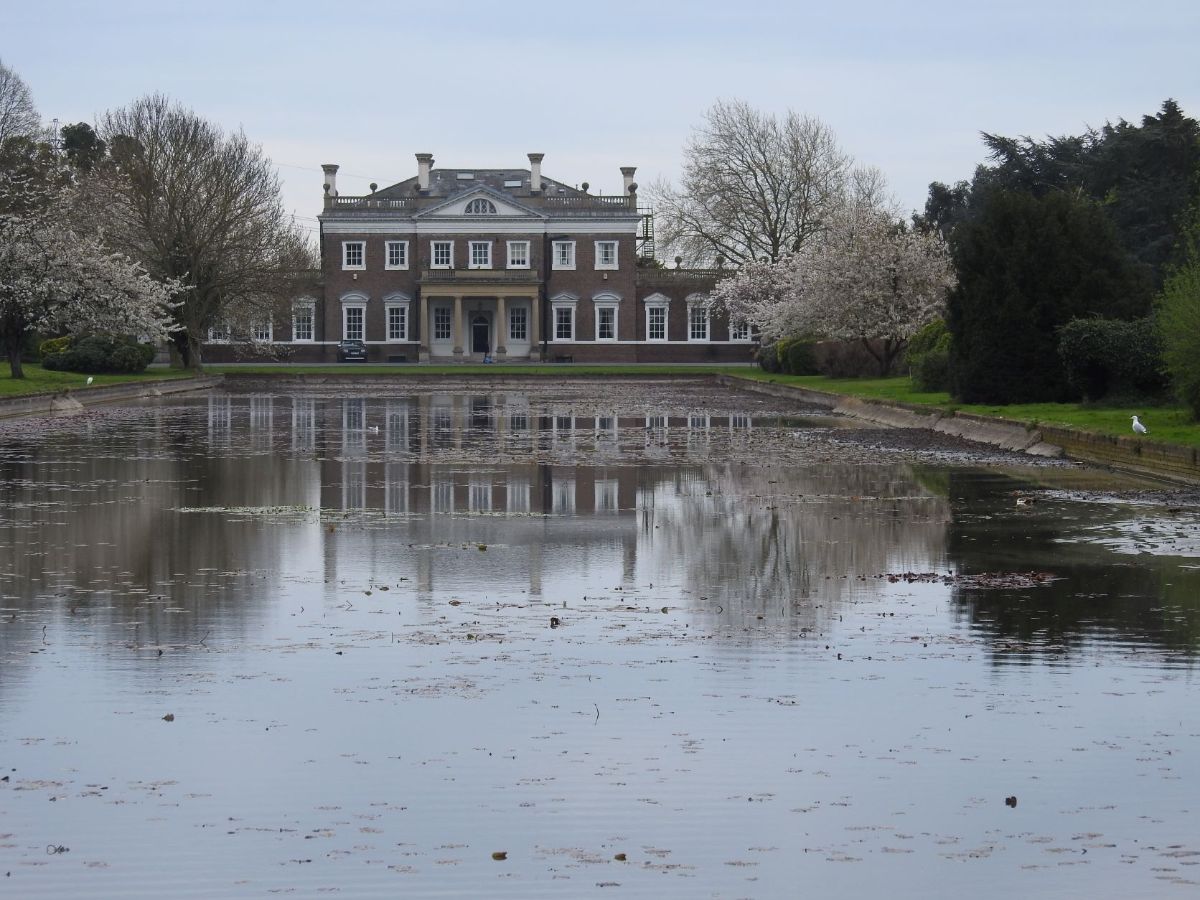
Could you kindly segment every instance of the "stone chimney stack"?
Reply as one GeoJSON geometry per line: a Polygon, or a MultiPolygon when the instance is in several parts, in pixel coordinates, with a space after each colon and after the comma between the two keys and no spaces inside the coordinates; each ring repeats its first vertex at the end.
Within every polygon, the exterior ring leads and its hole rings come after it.
{"type": "Polygon", "coordinates": [[[429,153],[418,153],[415,154],[418,165],[418,187],[421,192],[427,192],[430,188],[430,174],[432,166],[434,162],[433,155],[429,153]]]}
{"type": "Polygon", "coordinates": [[[323,164],[322,167],[324,174],[324,192],[327,198],[332,199],[338,196],[336,184],[336,175],[339,168],[338,164],[323,164]]]}
{"type": "Polygon", "coordinates": [[[629,166],[625,166],[620,168],[623,179],[623,194],[627,196],[631,193],[630,189],[634,182],[634,176],[636,172],[636,167],[629,166]]]}
{"type": "Polygon", "coordinates": [[[530,189],[531,193],[538,193],[542,191],[541,174],[541,163],[544,157],[544,153],[529,153],[528,157],[530,164],[530,189]]]}

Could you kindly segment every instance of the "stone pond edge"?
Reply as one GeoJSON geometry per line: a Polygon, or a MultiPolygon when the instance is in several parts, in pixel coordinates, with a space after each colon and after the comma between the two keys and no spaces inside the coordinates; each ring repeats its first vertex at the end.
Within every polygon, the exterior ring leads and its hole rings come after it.
{"type": "Polygon", "coordinates": [[[1060,457],[1175,482],[1200,485],[1200,449],[1136,438],[1100,434],[1062,426],[1025,424],[1011,420],[958,411],[952,412],[929,406],[856,397],[804,387],[763,382],[726,375],[714,375],[717,383],[781,398],[799,399],[844,415],[881,425],[903,428],[922,428],[1009,450],[1047,457],[1060,457]]]}

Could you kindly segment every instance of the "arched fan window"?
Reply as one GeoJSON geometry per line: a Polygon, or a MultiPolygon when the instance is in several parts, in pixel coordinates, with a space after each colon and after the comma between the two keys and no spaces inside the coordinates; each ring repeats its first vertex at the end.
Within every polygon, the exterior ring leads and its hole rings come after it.
{"type": "Polygon", "coordinates": [[[496,206],[490,200],[483,198],[478,198],[470,201],[466,206],[465,213],[469,215],[492,215],[497,214],[496,206]]]}

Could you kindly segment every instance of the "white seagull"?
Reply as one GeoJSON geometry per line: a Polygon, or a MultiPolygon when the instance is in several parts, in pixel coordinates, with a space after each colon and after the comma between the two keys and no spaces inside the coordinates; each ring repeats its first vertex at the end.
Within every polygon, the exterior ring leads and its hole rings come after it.
{"type": "Polygon", "coordinates": [[[1138,415],[1132,415],[1132,428],[1135,433],[1139,435],[1144,435],[1148,433],[1147,429],[1139,420],[1138,415]]]}
{"type": "Polygon", "coordinates": [[[90,375],[85,382],[85,386],[90,386],[93,382],[94,378],[90,375]]]}

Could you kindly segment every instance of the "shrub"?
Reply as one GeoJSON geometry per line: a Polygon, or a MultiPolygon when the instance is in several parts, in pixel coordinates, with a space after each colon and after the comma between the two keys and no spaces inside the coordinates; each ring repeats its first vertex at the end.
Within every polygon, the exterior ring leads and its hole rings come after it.
{"type": "Polygon", "coordinates": [[[819,373],[834,378],[879,377],[879,362],[863,345],[862,341],[824,341],[814,347],[816,362],[819,373]]]}
{"type": "Polygon", "coordinates": [[[142,373],[153,358],[154,352],[153,345],[138,343],[127,336],[91,335],[77,340],[65,350],[47,355],[43,361],[43,366],[48,369],[94,374],[111,373],[142,373]]]}
{"type": "Polygon", "coordinates": [[[787,348],[780,351],[780,361],[784,372],[794,375],[811,375],[818,374],[812,342],[805,339],[794,339],[780,343],[787,348]]]}
{"type": "Polygon", "coordinates": [[[1167,280],[1158,301],[1157,322],[1164,350],[1164,359],[1174,390],[1182,402],[1189,407],[1194,418],[1200,419],[1200,249],[1193,247],[1187,263],[1176,270],[1167,280]]]}
{"type": "Polygon", "coordinates": [[[761,368],[768,373],[778,373],[781,371],[775,343],[767,343],[759,346],[756,353],[757,360],[761,368]]]}
{"type": "Polygon", "coordinates": [[[1162,343],[1155,321],[1150,318],[1128,321],[1090,317],[1071,320],[1059,330],[1059,352],[1069,383],[1087,399],[1095,400],[1113,392],[1158,393],[1166,387],[1162,343]]]}
{"type": "Polygon", "coordinates": [[[69,348],[72,339],[70,335],[66,336],[52,338],[41,341],[38,348],[40,358],[44,358],[52,354],[61,353],[69,348]]]}
{"type": "Polygon", "coordinates": [[[925,326],[911,338],[905,354],[914,387],[922,391],[945,391],[949,389],[949,371],[952,336],[943,320],[937,320],[925,326]]]}

